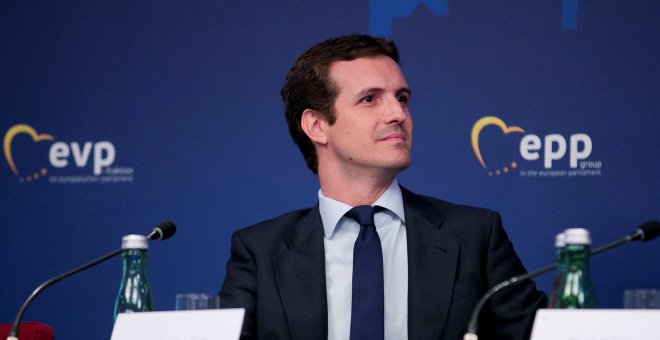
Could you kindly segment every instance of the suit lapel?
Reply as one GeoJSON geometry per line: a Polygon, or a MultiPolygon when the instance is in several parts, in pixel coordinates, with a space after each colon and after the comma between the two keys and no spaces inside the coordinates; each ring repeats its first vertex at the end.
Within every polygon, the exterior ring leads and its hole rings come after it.
{"type": "Polygon", "coordinates": [[[444,232],[442,226],[444,219],[441,213],[422,198],[414,194],[402,187],[405,213],[408,251],[408,331],[410,339],[439,338],[444,327],[452,297],[453,286],[455,279],[459,250],[459,243],[454,237],[444,232]]]}
{"type": "Polygon", "coordinates": [[[292,339],[322,339],[327,338],[327,304],[325,270],[325,262],[322,223],[317,205],[310,213],[293,227],[292,231],[281,245],[273,260],[274,264],[276,280],[288,322],[290,332],[292,339]]]}

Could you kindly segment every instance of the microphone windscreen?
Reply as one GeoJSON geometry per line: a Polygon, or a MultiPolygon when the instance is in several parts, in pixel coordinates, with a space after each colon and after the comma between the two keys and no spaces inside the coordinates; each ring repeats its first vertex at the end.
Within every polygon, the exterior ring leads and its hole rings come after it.
{"type": "Polygon", "coordinates": [[[649,221],[641,225],[638,229],[642,231],[642,235],[641,240],[644,241],[649,241],[654,239],[660,236],[660,224],[658,221],[652,220],[654,221],[649,221]]]}
{"type": "Polygon", "coordinates": [[[176,226],[173,222],[169,221],[164,221],[156,226],[147,236],[148,239],[153,240],[163,240],[167,239],[171,237],[175,234],[176,230],[176,226]]]}
{"type": "Polygon", "coordinates": [[[155,227],[160,229],[162,233],[162,237],[160,237],[160,240],[164,240],[168,239],[174,235],[176,231],[176,225],[171,221],[164,221],[155,227]]]}

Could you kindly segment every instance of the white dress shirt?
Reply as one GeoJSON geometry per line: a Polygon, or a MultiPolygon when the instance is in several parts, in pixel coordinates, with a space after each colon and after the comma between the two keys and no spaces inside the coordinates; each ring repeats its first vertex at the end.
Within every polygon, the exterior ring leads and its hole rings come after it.
{"type": "MultiPolygon", "coordinates": [[[[350,334],[352,289],[353,250],[360,228],[359,224],[343,215],[353,207],[327,197],[319,190],[319,206],[324,228],[325,264],[328,311],[328,340],[348,340],[350,334]]],[[[394,340],[407,339],[408,285],[407,243],[403,202],[400,188],[396,179],[373,205],[388,209],[375,213],[374,220],[382,245],[383,256],[385,325],[385,340],[394,340]]]]}

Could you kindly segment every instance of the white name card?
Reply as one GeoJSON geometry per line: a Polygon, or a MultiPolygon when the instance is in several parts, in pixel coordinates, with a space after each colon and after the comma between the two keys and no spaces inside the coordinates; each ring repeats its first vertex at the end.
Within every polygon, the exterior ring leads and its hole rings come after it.
{"type": "Polygon", "coordinates": [[[111,340],[238,340],[242,327],[244,315],[244,309],[215,309],[210,310],[171,311],[155,312],[123,313],[118,315],[112,333],[111,340]]]}
{"type": "Polygon", "coordinates": [[[542,309],[537,312],[532,331],[531,340],[660,340],[660,310],[622,309],[542,309]]]}

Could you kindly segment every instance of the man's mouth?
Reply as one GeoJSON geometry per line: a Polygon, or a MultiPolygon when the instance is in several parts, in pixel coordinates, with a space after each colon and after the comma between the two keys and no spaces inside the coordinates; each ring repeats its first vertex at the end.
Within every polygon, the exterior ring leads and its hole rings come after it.
{"type": "Polygon", "coordinates": [[[399,127],[395,127],[382,132],[381,133],[378,139],[380,141],[398,141],[403,142],[407,140],[408,138],[407,133],[404,131],[399,127]]]}

